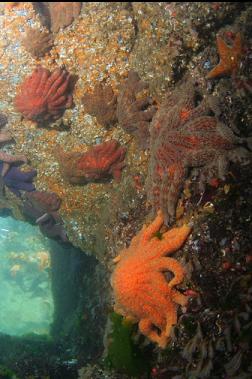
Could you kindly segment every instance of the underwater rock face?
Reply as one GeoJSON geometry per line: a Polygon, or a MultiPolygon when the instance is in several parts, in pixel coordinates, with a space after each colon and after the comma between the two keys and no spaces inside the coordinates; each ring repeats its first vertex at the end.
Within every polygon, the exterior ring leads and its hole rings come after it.
{"type": "Polygon", "coordinates": [[[144,95],[138,99],[138,94],[142,92],[144,89],[148,88],[148,84],[141,81],[139,75],[133,71],[129,71],[128,77],[125,81],[120,87],[120,92],[118,96],[117,115],[118,120],[121,127],[128,133],[133,134],[137,138],[139,145],[143,148],[148,147],[149,139],[149,129],[150,123],[156,111],[156,107],[152,106],[153,102],[149,96],[144,95]]]}
{"type": "Polygon", "coordinates": [[[200,168],[199,187],[203,191],[205,183],[215,176],[221,178],[225,176],[230,161],[242,161],[247,159],[249,154],[246,150],[237,146],[244,143],[244,139],[235,136],[231,129],[224,125],[215,117],[209,115],[211,111],[217,112],[217,105],[212,97],[203,99],[197,106],[195,102],[196,90],[193,83],[189,80],[173,91],[161,105],[152,122],[151,129],[151,141],[150,146],[151,154],[148,177],[148,194],[149,200],[154,210],[162,209],[166,224],[171,223],[175,215],[177,203],[185,180],[190,168],[200,168]]]}
{"type": "Polygon", "coordinates": [[[22,43],[27,52],[31,54],[34,58],[42,57],[48,52],[49,52],[53,45],[53,40],[52,35],[47,32],[44,32],[37,29],[27,28],[25,37],[22,39],[22,43]]]}
{"type": "Polygon", "coordinates": [[[33,6],[35,10],[39,15],[41,19],[42,24],[48,27],[51,31],[56,33],[62,28],[69,26],[80,13],[82,5],[82,2],[37,2],[39,3],[33,2],[33,6]]]}
{"type": "Polygon", "coordinates": [[[160,211],[158,215],[155,219],[149,226],[144,225],[142,229],[132,240],[129,248],[123,249],[115,260],[115,262],[119,262],[114,271],[111,282],[114,290],[115,300],[115,311],[124,316],[129,317],[138,322],[140,331],[152,341],[157,343],[161,348],[165,348],[169,339],[172,326],[176,324],[177,320],[177,316],[176,305],[185,305],[188,299],[174,288],[175,285],[181,283],[184,277],[184,270],[179,262],[174,259],[165,256],[174,252],[180,248],[185,241],[191,231],[190,227],[185,225],[179,228],[172,229],[164,233],[161,239],[154,236],[160,231],[164,221],[164,219],[160,211]],[[171,271],[174,276],[169,282],[165,279],[164,271],[171,271]]]}
{"type": "Polygon", "coordinates": [[[115,139],[92,147],[85,153],[65,153],[58,148],[57,154],[62,172],[66,180],[73,184],[84,184],[89,182],[108,178],[112,176],[118,181],[120,181],[121,175],[121,171],[125,165],[124,160],[126,152],[126,148],[121,146],[115,139]]]}
{"type": "Polygon", "coordinates": [[[51,119],[56,120],[61,117],[65,110],[66,109],[72,107],[73,101],[71,91],[69,87],[70,75],[66,70],[59,68],[55,69],[52,73],[41,66],[38,66],[31,75],[27,77],[21,86],[19,94],[17,94],[14,101],[16,109],[27,119],[38,122],[47,121],[51,119]]]}
{"type": "Polygon", "coordinates": [[[117,120],[116,112],[117,98],[113,91],[112,87],[109,85],[105,86],[99,83],[95,87],[93,93],[87,93],[83,95],[82,101],[85,107],[85,110],[91,115],[96,117],[98,122],[105,127],[113,126],[117,120]]]}

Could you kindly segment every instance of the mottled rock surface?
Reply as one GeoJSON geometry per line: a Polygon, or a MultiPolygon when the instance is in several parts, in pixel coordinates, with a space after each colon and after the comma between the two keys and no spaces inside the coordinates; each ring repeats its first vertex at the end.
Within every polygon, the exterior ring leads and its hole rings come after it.
{"type": "MultiPolygon", "coordinates": [[[[59,212],[70,241],[84,252],[95,256],[106,267],[107,275],[103,293],[109,294],[109,271],[112,267],[112,259],[121,250],[127,247],[144,223],[152,220],[149,215],[150,205],[147,201],[145,184],[150,156],[148,151],[140,151],[135,136],[128,133],[117,122],[109,128],[95,116],[88,114],[82,102],[83,95],[88,92],[93,93],[96,83],[105,81],[117,96],[119,87],[133,70],[149,85],[150,95],[159,109],[167,93],[177,88],[177,84],[187,73],[203,90],[203,98],[212,95],[218,96],[220,112],[218,116],[220,121],[242,138],[251,137],[252,106],[251,101],[251,32],[252,8],[250,3],[227,2],[157,3],[151,2],[129,3],[113,2],[109,3],[93,2],[83,4],[79,16],[66,28],[59,28],[58,20],[53,27],[55,34],[54,46],[45,56],[34,59],[20,43],[19,37],[27,26],[41,30],[41,22],[31,3],[25,2],[11,8],[0,3],[0,25],[4,32],[0,37],[1,75],[0,98],[1,110],[8,118],[10,132],[16,143],[5,148],[7,154],[27,156],[30,163],[25,169],[37,169],[37,176],[34,182],[37,190],[56,193],[62,200],[59,212]],[[57,121],[39,127],[31,120],[24,119],[15,109],[13,100],[20,85],[38,64],[52,72],[61,66],[78,77],[73,93],[74,107],[66,110],[57,121]],[[84,153],[96,145],[114,139],[127,148],[126,163],[120,183],[109,177],[106,183],[90,182],[85,185],[73,185],[63,179],[55,153],[57,145],[66,152],[84,153]],[[228,76],[207,80],[206,75],[220,62],[216,42],[216,34],[234,36],[239,32],[243,36],[244,54],[235,78],[228,76]]],[[[174,341],[167,351],[161,353],[150,346],[151,358],[146,358],[153,368],[151,375],[157,379],[199,377],[219,379],[227,376],[231,378],[251,378],[251,320],[251,202],[251,171],[234,163],[227,172],[225,180],[216,180],[206,185],[204,193],[199,194],[195,173],[187,177],[178,203],[175,224],[193,219],[194,231],[187,244],[176,256],[187,268],[187,280],[181,284],[181,291],[190,295],[189,307],[179,315],[178,329],[174,333],[174,341]]],[[[4,199],[0,198],[0,206],[11,208],[15,217],[20,218],[21,202],[7,189],[4,199]]],[[[82,370],[83,376],[88,375],[101,378],[122,378],[125,373],[113,374],[95,366],[82,370]]],[[[106,304],[100,313],[104,314],[111,305],[107,295],[106,304]]],[[[91,321],[95,320],[97,309],[93,308],[91,321]]],[[[203,99],[195,98],[195,106],[203,99]]],[[[101,297],[101,293],[94,293],[96,298],[101,297]]],[[[48,375],[42,370],[41,376],[48,375]]]]}

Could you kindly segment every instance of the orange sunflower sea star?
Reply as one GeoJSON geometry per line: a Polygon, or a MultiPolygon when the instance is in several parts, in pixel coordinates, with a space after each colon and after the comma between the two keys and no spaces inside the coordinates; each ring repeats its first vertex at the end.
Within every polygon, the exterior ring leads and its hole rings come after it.
{"type": "Polygon", "coordinates": [[[161,348],[165,348],[169,339],[172,326],[177,322],[176,304],[185,305],[187,301],[186,297],[174,288],[175,285],[181,283],[184,277],[184,270],[179,262],[172,258],[165,256],[174,252],[180,248],[188,236],[191,230],[190,226],[186,225],[172,229],[164,233],[161,239],[156,235],[159,231],[164,222],[163,214],[159,211],[157,216],[153,222],[148,226],[144,225],[140,232],[133,238],[130,245],[127,249],[123,249],[115,260],[118,263],[112,275],[111,283],[114,290],[115,302],[114,310],[138,323],[140,331],[152,341],[157,343],[161,348]],[[164,274],[165,271],[171,271],[174,276],[168,283],[164,274]]]}

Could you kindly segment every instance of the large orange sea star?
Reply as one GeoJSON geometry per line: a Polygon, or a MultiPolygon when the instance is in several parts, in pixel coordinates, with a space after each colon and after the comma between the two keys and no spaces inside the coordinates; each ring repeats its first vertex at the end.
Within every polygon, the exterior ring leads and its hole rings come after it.
{"type": "Polygon", "coordinates": [[[111,283],[114,290],[115,304],[114,308],[116,312],[131,319],[132,321],[139,322],[139,330],[152,341],[157,343],[161,348],[165,348],[169,339],[172,326],[177,323],[177,304],[184,306],[187,301],[186,297],[173,287],[184,279],[184,269],[178,261],[172,258],[165,256],[174,252],[180,248],[188,236],[191,230],[190,226],[184,225],[170,230],[164,233],[160,239],[158,233],[164,221],[163,214],[159,212],[154,221],[148,227],[144,225],[140,232],[133,238],[129,247],[121,251],[119,256],[114,260],[118,263],[112,275],[111,283]],[[171,271],[174,276],[170,281],[167,281],[164,271],[171,271]]]}

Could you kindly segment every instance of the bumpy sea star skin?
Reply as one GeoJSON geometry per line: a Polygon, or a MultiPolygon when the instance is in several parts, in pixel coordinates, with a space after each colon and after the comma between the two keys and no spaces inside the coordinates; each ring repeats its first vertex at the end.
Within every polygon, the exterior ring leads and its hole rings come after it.
{"type": "Polygon", "coordinates": [[[138,96],[144,89],[148,88],[148,84],[141,81],[139,76],[135,71],[130,71],[127,78],[123,84],[119,88],[120,92],[118,96],[117,112],[117,116],[120,126],[127,132],[134,135],[137,139],[139,144],[142,148],[147,148],[149,141],[149,129],[150,123],[156,111],[156,107],[152,105],[153,103],[152,99],[145,95],[139,98],[138,96]]]}
{"type": "Polygon", "coordinates": [[[82,5],[82,2],[48,2],[49,9],[51,22],[51,31],[54,32],[58,32],[60,28],[64,28],[70,25],[74,20],[80,13],[82,5]]]}
{"type": "Polygon", "coordinates": [[[53,45],[53,40],[52,35],[47,32],[36,29],[31,28],[27,28],[25,37],[22,40],[22,44],[28,53],[30,53],[34,58],[42,57],[48,52],[50,51],[53,45]]]}
{"type": "Polygon", "coordinates": [[[15,98],[15,106],[20,113],[26,118],[37,122],[41,122],[49,120],[56,120],[61,117],[65,110],[66,109],[71,107],[73,102],[70,88],[70,75],[66,70],[59,68],[55,69],[52,73],[41,66],[38,66],[31,75],[27,77],[21,86],[19,94],[15,98]]]}
{"type": "Polygon", "coordinates": [[[242,41],[241,34],[237,33],[233,42],[232,46],[227,45],[227,44],[221,36],[217,36],[217,46],[220,57],[220,61],[217,66],[212,69],[207,75],[207,79],[212,79],[224,75],[230,75],[236,72],[242,55],[242,41]]]}
{"type": "Polygon", "coordinates": [[[48,28],[53,32],[57,33],[60,29],[69,26],[80,13],[82,5],[82,2],[32,2],[33,6],[35,10],[38,14],[40,18],[42,24],[48,28]]]}
{"type": "Polygon", "coordinates": [[[55,153],[59,161],[62,173],[66,180],[73,184],[85,184],[91,181],[101,180],[113,176],[119,182],[121,177],[121,172],[125,164],[124,160],[126,152],[126,148],[121,146],[115,139],[92,147],[85,153],[65,153],[59,148],[55,153]]]}
{"type": "Polygon", "coordinates": [[[160,107],[152,122],[151,129],[151,154],[147,184],[148,196],[150,202],[154,210],[162,209],[165,217],[165,223],[168,224],[172,222],[175,214],[177,204],[183,185],[183,183],[187,176],[189,168],[201,167],[200,186],[202,190],[204,183],[210,180],[213,175],[223,178],[225,174],[230,160],[231,161],[241,160],[247,156],[245,149],[240,148],[236,148],[236,145],[245,141],[235,136],[231,130],[219,121],[216,117],[208,116],[211,108],[217,109],[216,105],[210,97],[203,99],[199,105],[195,106],[195,87],[191,81],[184,83],[170,95],[167,98],[160,107]]]}
{"type": "Polygon", "coordinates": [[[159,231],[163,224],[164,220],[161,212],[158,212],[157,218],[147,227],[145,225],[140,232],[133,238],[129,247],[121,251],[115,262],[118,262],[112,275],[111,282],[114,291],[115,303],[115,311],[139,323],[139,330],[152,341],[157,343],[161,348],[165,348],[169,339],[172,326],[176,324],[177,320],[177,304],[184,305],[187,303],[187,298],[173,287],[182,282],[184,275],[184,270],[179,262],[172,258],[165,256],[178,250],[183,244],[187,238],[191,230],[190,226],[184,226],[172,229],[163,234],[161,239],[154,235],[159,231]],[[171,271],[174,277],[168,282],[164,274],[165,271],[171,271]]]}
{"type": "Polygon", "coordinates": [[[98,179],[112,175],[117,181],[120,181],[121,175],[121,171],[125,164],[124,160],[126,152],[126,148],[121,146],[116,140],[111,140],[96,146],[94,146],[86,153],[80,158],[77,164],[78,169],[79,169],[84,173],[87,180],[98,179]]]}
{"type": "Polygon", "coordinates": [[[117,98],[113,91],[112,87],[109,85],[103,85],[99,83],[95,87],[93,93],[87,93],[83,96],[82,101],[85,107],[85,110],[91,115],[96,117],[98,122],[105,127],[112,126],[117,121],[116,110],[117,102],[117,98]]]}

